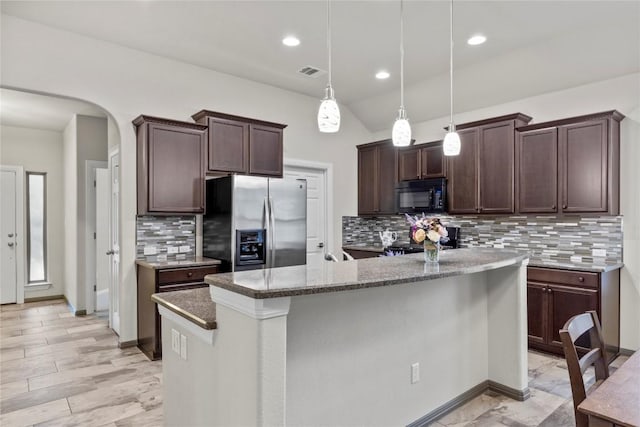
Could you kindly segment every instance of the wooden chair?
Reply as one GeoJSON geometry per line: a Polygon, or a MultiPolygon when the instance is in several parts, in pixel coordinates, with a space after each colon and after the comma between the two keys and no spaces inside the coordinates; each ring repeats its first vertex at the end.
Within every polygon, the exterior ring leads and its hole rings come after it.
{"type": "Polygon", "coordinates": [[[583,374],[592,364],[595,369],[596,383],[593,388],[597,387],[601,382],[609,376],[608,366],[606,362],[606,355],[599,320],[596,311],[590,311],[574,316],[566,322],[563,328],[559,331],[568,368],[573,398],[576,427],[589,427],[588,415],[578,412],[578,405],[585,399],[587,395],[583,378],[583,374]],[[577,339],[588,331],[592,349],[579,359],[575,343],[577,339]]]}

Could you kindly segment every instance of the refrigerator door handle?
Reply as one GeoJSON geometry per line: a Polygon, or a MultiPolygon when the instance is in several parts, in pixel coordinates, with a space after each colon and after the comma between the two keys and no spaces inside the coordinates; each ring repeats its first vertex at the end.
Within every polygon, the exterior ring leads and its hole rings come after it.
{"type": "Polygon", "coordinates": [[[269,268],[272,268],[275,264],[275,236],[276,232],[275,227],[275,217],[273,205],[273,201],[270,196],[268,199],[269,213],[269,225],[268,225],[270,232],[270,259],[269,268]]]}
{"type": "Polygon", "coordinates": [[[266,246],[265,251],[266,249],[265,257],[266,255],[265,263],[265,267],[269,267],[271,260],[271,249],[272,241],[271,243],[270,218],[270,206],[268,197],[265,197],[263,203],[263,222],[262,224],[265,231],[266,246]]]}

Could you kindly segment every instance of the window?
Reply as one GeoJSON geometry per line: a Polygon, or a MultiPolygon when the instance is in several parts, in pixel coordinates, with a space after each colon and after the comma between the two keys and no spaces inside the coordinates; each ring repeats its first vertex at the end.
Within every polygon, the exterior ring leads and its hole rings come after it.
{"type": "Polygon", "coordinates": [[[46,229],[46,173],[27,172],[27,230],[28,234],[27,238],[28,264],[28,283],[36,283],[46,281],[47,277],[46,229]]]}

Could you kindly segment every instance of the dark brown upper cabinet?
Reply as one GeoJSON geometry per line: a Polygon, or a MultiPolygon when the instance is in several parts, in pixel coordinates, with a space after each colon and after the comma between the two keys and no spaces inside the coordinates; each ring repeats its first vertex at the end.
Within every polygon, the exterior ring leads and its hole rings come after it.
{"type": "Polygon", "coordinates": [[[516,190],[518,194],[516,201],[516,210],[521,213],[553,213],[558,212],[558,145],[556,128],[545,128],[527,131],[518,132],[516,143],[516,168],[519,172],[516,177],[516,190]]]}
{"type": "Polygon", "coordinates": [[[233,173],[277,177],[283,177],[283,130],[286,125],[210,111],[203,110],[191,116],[195,121],[209,127],[207,173],[215,175],[233,173]]]}
{"type": "Polygon", "coordinates": [[[411,147],[398,149],[398,180],[402,181],[419,179],[438,178],[445,177],[446,165],[441,141],[416,145],[411,147]]]}
{"type": "Polygon", "coordinates": [[[395,213],[395,186],[397,182],[397,169],[398,161],[397,154],[398,150],[393,146],[391,140],[383,140],[357,146],[358,152],[358,215],[378,215],[395,213]]]}
{"type": "Polygon", "coordinates": [[[447,160],[447,170],[449,201],[449,212],[456,214],[485,213],[513,213],[515,209],[514,192],[515,160],[515,128],[527,124],[532,118],[521,113],[517,113],[485,120],[461,124],[457,128],[461,141],[461,153],[457,156],[450,156],[447,160]]]}
{"type": "Polygon", "coordinates": [[[197,124],[141,115],[133,121],[137,134],[137,183],[138,215],[154,214],[197,214],[204,213],[205,201],[205,175],[207,132],[207,126],[197,124]]]}
{"type": "Polygon", "coordinates": [[[608,213],[614,215],[619,214],[619,164],[620,160],[619,123],[625,117],[615,110],[600,113],[531,125],[518,128],[518,192],[519,212],[530,213],[556,212],[561,213],[608,213]]]}

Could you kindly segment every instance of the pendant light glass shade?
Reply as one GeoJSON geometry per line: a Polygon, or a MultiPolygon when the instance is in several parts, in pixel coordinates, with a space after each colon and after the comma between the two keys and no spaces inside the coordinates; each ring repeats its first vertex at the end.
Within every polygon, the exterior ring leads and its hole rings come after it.
{"type": "Polygon", "coordinates": [[[318,112],[317,118],[319,131],[325,133],[334,133],[339,131],[340,123],[340,112],[339,107],[333,95],[333,90],[329,85],[325,90],[325,97],[321,102],[318,112]]]}
{"type": "Polygon", "coordinates": [[[334,96],[334,92],[332,86],[332,72],[331,37],[331,4],[329,0],[327,2],[327,40],[328,62],[328,82],[325,91],[325,96],[321,102],[318,112],[317,119],[319,131],[323,133],[334,133],[339,131],[340,123],[340,111],[334,96]]]}
{"type": "Polygon", "coordinates": [[[445,156],[454,156],[459,155],[461,147],[461,143],[460,138],[458,134],[455,130],[455,126],[452,122],[449,127],[449,132],[445,136],[443,144],[443,151],[445,156]]]}
{"type": "Polygon", "coordinates": [[[450,3],[450,121],[449,130],[444,139],[443,146],[443,152],[445,156],[455,156],[460,154],[461,144],[460,138],[455,129],[455,125],[453,121],[453,0],[451,0],[450,3]]]}
{"type": "Polygon", "coordinates": [[[392,141],[394,146],[406,146],[410,145],[411,139],[411,128],[404,109],[402,107],[399,111],[398,117],[395,122],[392,129],[392,141]]]}
{"type": "Polygon", "coordinates": [[[404,42],[403,19],[403,0],[400,0],[400,80],[401,86],[400,90],[401,100],[398,115],[392,129],[392,141],[394,146],[406,146],[410,145],[411,139],[411,128],[408,120],[406,116],[406,112],[404,106],[404,42]]]}

